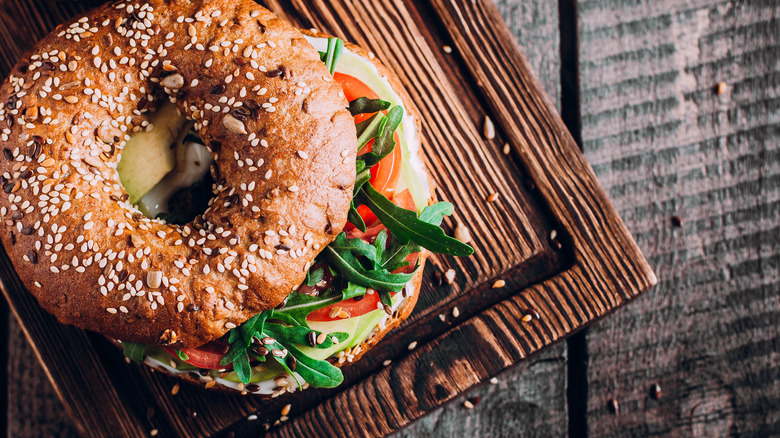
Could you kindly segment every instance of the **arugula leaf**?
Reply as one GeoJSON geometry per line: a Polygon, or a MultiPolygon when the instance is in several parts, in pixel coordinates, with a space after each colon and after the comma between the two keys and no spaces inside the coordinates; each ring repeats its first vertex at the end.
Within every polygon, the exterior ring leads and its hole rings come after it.
{"type": "Polygon", "coordinates": [[[178,358],[182,360],[182,361],[186,361],[189,359],[188,355],[181,350],[180,349],[176,349],[174,350],[178,358]]]}
{"type": "Polygon", "coordinates": [[[281,309],[274,309],[270,317],[273,319],[278,319],[290,325],[307,327],[306,318],[311,312],[343,300],[340,294],[327,297],[316,297],[294,292],[289,295],[286,306],[281,309]]]}
{"type": "Polygon", "coordinates": [[[379,128],[372,146],[371,152],[361,155],[362,160],[366,163],[366,167],[370,167],[378,163],[383,158],[391,153],[395,146],[394,133],[402,121],[404,111],[401,106],[394,106],[384,118],[385,123],[379,128]]]}
{"type": "Polygon", "coordinates": [[[392,105],[390,102],[379,99],[370,99],[366,97],[360,97],[350,102],[348,109],[353,116],[361,114],[366,114],[375,113],[389,109],[392,105]]]}
{"type": "Polygon", "coordinates": [[[379,295],[380,301],[383,305],[386,313],[391,314],[392,312],[393,311],[389,311],[392,306],[392,299],[389,292],[383,291],[377,291],[378,295],[379,295]]]}
{"type": "Polygon", "coordinates": [[[144,362],[146,345],[138,343],[128,342],[120,342],[123,348],[123,352],[126,357],[131,360],[138,363],[144,362]]]}
{"type": "Polygon", "coordinates": [[[453,214],[454,208],[449,202],[437,202],[437,203],[426,207],[420,214],[419,219],[432,225],[439,226],[443,220],[444,217],[453,214]]]}
{"type": "MultiPolygon", "coordinates": [[[[306,355],[293,345],[287,346],[288,354],[291,354],[296,360],[296,367],[295,372],[299,374],[310,386],[321,388],[335,388],[343,382],[343,374],[341,370],[328,362],[323,360],[316,360],[306,355]]],[[[282,362],[282,358],[276,358],[278,362],[282,362]]],[[[288,365],[284,364],[285,368],[288,365]]]]}
{"type": "Polygon", "coordinates": [[[260,314],[256,315],[245,322],[237,329],[231,330],[230,338],[232,338],[229,349],[220,361],[220,366],[226,366],[238,359],[250,346],[253,338],[256,334],[261,332],[266,319],[268,315],[267,311],[260,314]],[[234,332],[239,334],[234,336],[234,332]]]}
{"type": "Polygon", "coordinates": [[[420,246],[413,243],[405,244],[401,243],[398,239],[392,238],[390,246],[386,250],[382,257],[380,265],[383,268],[391,272],[395,270],[408,265],[410,263],[405,260],[408,256],[421,250],[420,246]]]}
{"type": "Polygon", "coordinates": [[[382,267],[382,262],[387,246],[387,230],[382,229],[376,236],[373,244],[376,249],[376,258],[374,261],[374,269],[382,267]]]}
{"type": "Polygon", "coordinates": [[[320,59],[324,62],[330,73],[332,76],[334,74],[336,65],[342,53],[343,53],[344,45],[343,41],[338,38],[332,37],[328,39],[328,43],[326,52],[320,52],[320,59]]]}
{"type": "Polygon", "coordinates": [[[252,369],[250,363],[249,357],[246,351],[243,351],[233,362],[233,367],[236,374],[239,379],[242,383],[246,384],[250,382],[252,373],[252,369]]]}
{"type": "Polygon", "coordinates": [[[357,124],[356,129],[358,137],[358,151],[371,140],[375,138],[383,132],[383,129],[386,124],[388,119],[382,113],[378,113],[366,120],[357,124]]]}
{"type": "Polygon", "coordinates": [[[322,332],[310,329],[306,327],[298,326],[285,326],[281,324],[272,324],[266,325],[265,330],[269,335],[273,337],[281,344],[285,345],[294,344],[310,346],[319,349],[329,348],[334,345],[333,338],[335,337],[339,343],[348,340],[349,333],[339,332],[328,333],[323,343],[312,346],[309,340],[310,333],[314,333],[315,338],[319,336],[322,332]]]}
{"type": "Polygon", "coordinates": [[[350,209],[349,209],[347,218],[349,222],[355,226],[359,230],[362,232],[365,232],[367,228],[365,223],[362,217],[358,211],[356,206],[354,200],[350,203],[350,209]]]}
{"type": "Polygon", "coordinates": [[[329,246],[335,250],[340,252],[344,252],[348,251],[360,256],[364,256],[369,260],[373,262],[377,260],[377,248],[374,246],[359,238],[347,238],[346,233],[341,232],[329,246]]]}
{"type": "Polygon", "coordinates": [[[313,286],[320,282],[323,279],[325,271],[323,267],[320,267],[313,270],[307,271],[305,283],[308,286],[313,286]]]}
{"type": "Polygon", "coordinates": [[[395,292],[400,291],[411,278],[414,274],[393,274],[384,269],[365,270],[357,258],[353,255],[351,251],[340,251],[331,244],[322,252],[332,267],[338,271],[350,282],[380,291],[386,291],[395,292]]]}
{"type": "MultiPolygon", "coordinates": [[[[456,256],[465,256],[473,254],[473,248],[451,237],[447,236],[441,228],[428,222],[419,219],[416,212],[399,207],[373,188],[370,184],[365,184],[358,195],[360,201],[367,205],[378,218],[382,224],[386,226],[395,237],[405,244],[412,241],[433,252],[456,256]]],[[[444,211],[444,206],[439,209],[435,210],[437,216],[444,211]]]]}

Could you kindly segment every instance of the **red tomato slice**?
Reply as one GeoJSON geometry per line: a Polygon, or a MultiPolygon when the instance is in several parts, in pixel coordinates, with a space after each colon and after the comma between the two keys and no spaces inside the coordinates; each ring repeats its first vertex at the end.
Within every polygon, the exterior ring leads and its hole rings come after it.
{"type": "MultiPolygon", "coordinates": [[[[347,99],[350,102],[361,97],[366,97],[370,99],[378,99],[379,97],[375,92],[364,83],[358,79],[352,76],[340,73],[334,73],[334,79],[341,85],[347,99]]],[[[374,114],[362,114],[355,116],[355,124],[359,123],[370,118],[374,114]]]]}
{"type": "MultiPolygon", "coordinates": [[[[181,349],[182,352],[186,354],[188,358],[185,362],[194,366],[205,369],[223,369],[228,367],[220,365],[220,361],[227,351],[229,346],[216,342],[211,342],[194,349],[181,349]]],[[[175,350],[167,347],[163,347],[166,351],[174,356],[177,356],[175,350]]]]}
{"type": "Polygon", "coordinates": [[[394,195],[392,199],[393,203],[405,209],[417,211],[415,203],[409,189],[406,189],[394,195]]]}
{"type": "Polygon", "coordinates": [[[332,321],[344,318],[330,316],[331,309],[340,308],[351,317],[361,316],[377,309],[380,301],[378,293],[368,293],[358,300],[352,299],[346,300],[321,309],[316,310],[310,313],[306,319],[310,321],[332,321]]]}
{"type": "MultiPolygon", "coordinates": [[[[393,135],[397,146],[393,152],[371,168],[371,177],[370,182],[375,189],[387,197],[391,198],[397,185],[403,160],[402,152],[397,132],[393,135]]],[[[334,79],[341,85],[347,99],[351,101],[361,97],[367,97],[371,99],[376,99],[380,97],[364,83],[355,77],[340,73],[334,73],[334,79]]],[[[358,209],[367,225],[374,223],[377,218],[366,208],[358,209]]],[[[360,114],[355,117],[355,124],[359,123],[370,118],[374,114],[360,114]]],[[[357,153],[360,155],[370,151],[374,141],[370,141],[357,153]]],[[[353,229],[352,225],[348,223],[347,229],[353,229]]]]}

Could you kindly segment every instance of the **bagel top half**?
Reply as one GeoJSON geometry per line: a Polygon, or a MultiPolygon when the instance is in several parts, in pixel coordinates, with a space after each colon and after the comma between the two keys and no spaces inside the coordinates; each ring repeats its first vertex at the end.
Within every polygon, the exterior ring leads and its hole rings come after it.
{"type": "Polygon", "coordinates": [[[3,155],[0,159],[0,214],[3,219],[2,241],[19,275],[44,308],[66,323],[93,330],[124,341],[192,348],[219,337],[252,316],[279,304],[303,279],[314,257],[342,230],[352,196],[356,148],[355,128],[345,98],[314,50],[297,30],[250,0],[199,2],[151,0],[147,3],[114,2],[98,8],[49,34],[15,67],[0,89],[0,121],[3,155]],[[192,223],[180,227],[144,217],[131,205],[115,171],[123,145],[132,132],[145,128],[147,114],[166,98],[175,101],[182,114],[191,119],[216,161],[218,179],[210,208],[192,223]]]}

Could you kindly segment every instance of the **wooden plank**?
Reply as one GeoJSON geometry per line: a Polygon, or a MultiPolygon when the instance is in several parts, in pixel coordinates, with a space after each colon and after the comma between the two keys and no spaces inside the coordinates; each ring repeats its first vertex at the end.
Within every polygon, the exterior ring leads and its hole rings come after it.
{"type": "MultiPolygon", "coordinates": [[[[438,136],[434,150],[449,158],[438,167],[449,171],[436,178],[441,182],[446,176],[448,190],[441,193],[461,207],[466,214],[459,219],[469,226],[483,248],[473,261],[457,262],[447,258],[435,258],[432,266],[441,272],[454,265],[460,273],[458,280],[452,287],[431,287],[436,283],[429,274],[418,312],[408,322],[406,331],[401,331],[394,336],[395,345],[386,342],[381,356],[368,357],[347,372],[352,381],[380,366],[384,359],[403,354],[411,336],[421,340],[439,335],[454,323],[429,322],[438,320],[436,306],[444,306],[447,314],[455,302],[469,304],[462,307],[462,319],[511,294],[515,289],[554,273],[558,256],[544,239],[549,230],[533,210],[534,202],[529,196],[511,161],[495,160],[500,154],[499,149],[484,150],[478,128],[455,120],[449,125],[469,127],[453,140],[442,135],[448,132],[437,125],[438,136]],[[512,267],[519,273],[508,280],[509,287],[489,294],[484,293],[490,278],[504,273],[512,267]],[[473,216],[481,208],[468,208],[469,204],[477,203],[482,206],[489,190],[501,190],[503,200],[486,213],[473,216]],[[481,172],[458,172],[464,163],[469,163],[481,172]],[[482,288],[462,293],[480,283],[482,288]],[[543,251],[553,255],[548,258],[543,251]]],[[[170,392],[175,382],[168,377],[141,372],[133,365],[127,367],[117,364],[118,352],[110,348],[102,359],[105,364],[116,364],[116,374],[95,377],[106,383],[111,380],[119,396],[115,404],[128,410],[149,405],[171,422],[170,427],[175,427],[178,434],[190,436],[206,435],[220,430],[252,412],[259,411],[272,415],[279,410],[281,401],[269,403],[248,397],[240,398],[202,392],[195,388],[185,388],[174,398],[170,392]],[[135,383],[145,381],[149,388],[135,383]],[[200,413],[194,419],[190,412],[200,413]]],[[[7,288],[25,309],[25,324],[57,330],[56,325],[32,311],[35,302],[17,286],[7,288]]],[[[57,373],[56,381],[66,380],[73,381],[74,370],[66,363],[48,370],[57,373]]],[[[328,394],[311,392],[295,406],[302,409],[328,394]]],[[[5,58],[14,59],[33,42],[33,38],[8,50],[18,52],[5,58]]],[[[44,11],[35,10],[33,4],[25,4],[23,8],[31,8],[24,17],[34,17],[44,11]]],[[[95,410],[77,404],[71,407],[85,416],[95,410]]],[[[82,396],[87,396],[91,386],[82,386],[82,396]]],[[[153,422],[145,429],[164,428],[153,422]]],[[[78,418],[80,424],[90,423],[87,418],[78,418]]],[[[33,335],[41,346],[43,338],[33,335]]],[[[111,429],[97,428],[107,434],[111,429]]],[[[82,358],[91,359],[88,351],[82,358]]],[[[425,120],[437,120],[436,116],[425,120]]],[[[60,342],[68,346],[72,342],[60,342]]],[[[90,349],[82,341],[83,348],[90,349]]],[[[11,21],[10,15],[4,18],[11,21]]]]}
{"type": "MultiPolygon", "coordinates": [[[[456,327],[446,336],[417,350],[397,365],[369,377],[348,391],[335,396],[297,420],[275,431],[274,436],[295,436],[303,434],[372,435],[387,433],[403,425],[467,388],[577,328],[642,292],[655,283],[655,278],[622,223],[613,212],[603,192],[546,97],[528,91],[539,88],[535,79],[529,75],[527,63],[513,42],[493,5],[482,2],[434,2],[433,3],[485,96],[495,116],[529,168],[549,206],[566,230],[578,230],[570,236],[576,260],[572,268],[540,285],[535,286],[456,327]],[[527,326],[516,320],[530,308],[539,309],[541,320],[532,320],[527,326]],[[469,357],[468,361],[447,362],[438,356],[440,351],[456,352],[453,357],[469,357]],[[419,378],[432,363],[437,365],[437,372],[426,380],[419,378]],[[367,430],[360,427],[358,419],[371,417],[367,430]],[[607,243],[594,236],[611,236],[607,243]]],[[[413,21],[399,2],[386,2],[370,11],[353,2],[311,2],[305,5],[293,1],[299,14],[316,27],[336,30],[359,42],[365,41],[378,50],[380,56],[394,54],[396,41],[388,42],[373,29],[357,28],[351,24],[350,15],[366,16],[378,21],[401,23],[415,42],[413,21]]],[[[438,88],[427,93],[453,93],[452,89],[438,88]]],[[[433,59],[434,55],[422,48],[424,59],[433,59]]]]}
{"type": "Polygon", "coordinates": [[[588,333],[588,433],[592,436],[776,436],[780,428],[780,272],[779,268],[780,218],[780,61],[777,2],[687,1],[658,0],[628,3],[603,0],[579,1],[580,68],[583,147],[599,178],[661,278],[658,287],[638,303],[593,326],[588,333]],[[658,384],[663,392],[659,401],[650,396],[651,385],[658,384]],[[619,413],[613,414],[608,406],[612,398],[618,401],[619,413]],[[671,225],[673,216],[681,217],[682,227],[671,225]],[[715,91],[720,81],[727,85],[722,95],[715,91]]]}
{"type": "MultiPolygon", "coordinates": [[[[498,385],[482,384],[407,426],[394,436],[398,437],[507,436],[565,436],[569,433],[566,391],[567,369],[567,351],[565,343],[561,343],[547,349],[541,354],[509,369],[497,376],[498,385]],[[474,409],[464,408],[465,400],[480,401],[474,409]]],[[[560,69],[558,16],[557,3],[543,0],[498,0],[496,5],[506,24],[522,49],[547,94],[560,110],[560,69]]],[[[442,47],[452,45],[440,23],[435,23],[436,17],[425,2],[416,2],[417,22],[425,21],[420,27],[429,45],[433,48],[439,62],[451,77],[463,78],[463,85],[455,84],[456,88],[472,88],[471,78],[449,73],[461,71],[463,66],[458,52],[446,53],[442,47]]],[[[503,145],[504,139],[500,134],[495,144],[503,145]]],[[[476,102],[474,107],[482,107],[476,102]]]]}
{"type": "MultiPolygon", "coordinates": [[[[526,357],[646,289],[655,280],[562,125],[529,70],[495,8],[479,4],[435,4],[450,28],[450,37],[464,57],[468,74],[450,78],[426,43],[414,14],[401,1],[377,3],[370,9],[365,3],[313,2],[305,5],[298,1],[292,4],[300,17],[372,48],[396,69],[417,102],[429,103],[422,107],[429,161],[435,162],[442,196],[462,206],[458,218],[472,228],[479,255],[467,260],[434,259],[434,268],[458,267],[459,277],[455,285],[422,296],[432,300],[401,330],[367,358],[347,370],[347,380],[356,384],[332,392],[316,391],[292,400],[295,413],[306,412],[277,432],[281,436],[300,433],[380,434],[396,430],[526,357]],[[456,89],[454,84],[466,83],[467,75],[485,91],[485,99],[517,154],[505,158],[500,144],[484,145],[477,123],[484,112],[480,105],[465,105],[474,98],[466,88],[456,89]],[[469,303],[460,319],[435,324],[437,312],[448,312],[456,303],[469,303]],[[507,279],[511,287],[490,291],[490,278],[510,271],[507,279]],[[484,209],[483,198],[497,188],[504,196],[504,202],[484,209]],[[547,208],[524,186],[518,174],[532,178],[547,208]],[[551,226],[556,226],[563,251],[553,251],[547,237],[551,226]],[[371,23],[384,22],[398,31],[380,34],[375,26],[355,25],[355,19],[371,23]],[[473,8],[470,19],[460,23],[450,15],[456,8],[473,8]],[[543,274],[554,277],[513,297],[514,289],[540,279],[543,274]],[[419,348],[407,354],[406,344],[412,335],[422,335],[419,348]],[[372,374],[383,358],[396,358],[392,365],[372,374]],[[479,25],[491,23],[488,28],[464,29],[473,34],[465,35],[461,26],[479,25]],[[557,275],[566,256],[573,267],[557,275]],[[358,418],[375,418],[375,422],[364,429],[358,418]],[[324,403],[312,411],[307,408],[321,399],[324,403]],[[528,172],[519,169],[516,159],[520,159],[528,172]],[[530,322],[520,322],[524,315],[533,315],[530,322]]],[[[118,351],[112,350],[100,358],[111,376],[95,375],[98,383],[81,390],[113,382],[117,409],[138,417],[137,409],[152,405],[163,411],[163,426],[184,437],[212,434],[252,412],[274,416],[283,400],[265,403],[249,397],[230,397],[184,387],[177,397],[170,396],[171,379],[131,367],[117,366],[118,351]]],[[[35,314],[28,295],[14,303],[28,317],[35,314]]],[[[27,329],[55,326],[38,320],[24,322],[27,329]]],[[[55,347],[42,355],[48,365],[57,356],[55,347]]],[[[83,376],[60,375],[71,385],[83,376]]],[[[95,424],[96,419],[78,418],[80,424],[95,424]]],[[[108,431],[98,417],[96,430],[108,431]]],[[[43,330],[30,336],[42,341],[43,330]]],[[[95,413],[81,406],[78,414],[95,413]]],[[[145,422],[135,417],[136,429],[145,422]]]]}

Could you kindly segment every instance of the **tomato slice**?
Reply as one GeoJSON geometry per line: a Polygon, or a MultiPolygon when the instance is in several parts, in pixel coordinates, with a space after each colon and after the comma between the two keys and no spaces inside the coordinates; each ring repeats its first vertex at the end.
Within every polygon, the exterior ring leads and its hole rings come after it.
{"type": "Polygon", "coordinates": [[[378,304],[380,301],[378,292],[368,293],[358,300],[352,299],[346,300],[314,311],[309,314],[306,319],[310,321],[329,321],[345,319],[339,316],[333,317],[329,316],[332,309],[341,308],[348,317],[354,317],[361,316],[378,309],[378,304]]]}
{"type": "MultiPolygon", "coordinates": [[[[387,197],[391,199],[400,177],[400,173],[403,157],[397,131],[394,136],[397,147],[394,148],[393,152],[371,168],[371,177],[370,182],[375,189],[387,197]]],[[[371,99],[378,99],[379,97],[373,90],[360,80],[352,76],[341,73],[334,73],[334,79],[341,85],[347,99],[351,101],[361,97],[367,97],[371,99]]],[[[367,225],[372,224],[376,221],[376,217],[366,207],[359,211],[367,225]]],[[[356,124],[366,120],[374,114],[361,114],[354,117],[356,124]]],[[[373,143],[373,139],[363,147],[357,154],[360,155],[369,152],[373,143]]],[[[352,225],[348,223],[347,229],[353,229],[352,225]]]]}
{"type": "MultiPolygon", "coordinates": [[[[220,361],[228,350],[228,345],[217,342],[211,342],[193,349],[180,349],[189,357],[185,362],[194,366],[205,369],[219,369],[230,368],[220,365],[220,361]]],[[[167,347],[163,347],[166,351],[174,356],[177,356],[175,350],[167,347]]]]}
{"type": "MultiPolygon", "coordinates": [[[[334,79],[341,85],[347,99],[350,102],[361,97],[366,97],[370,99],[378,99],[379,97],[373,90],[360,80],[352,76],[337,72],[334,75],[334,79]]],[[[357,124],[373,116],[373,114],[360,114],[355,116],[355,123],[357,124]]]]}

